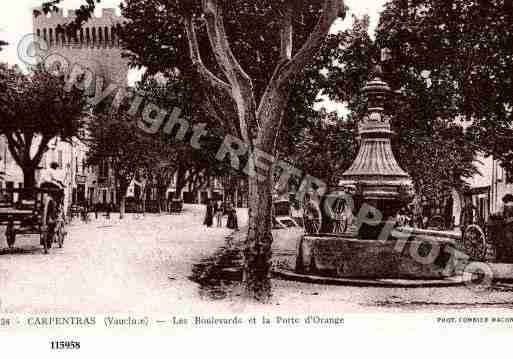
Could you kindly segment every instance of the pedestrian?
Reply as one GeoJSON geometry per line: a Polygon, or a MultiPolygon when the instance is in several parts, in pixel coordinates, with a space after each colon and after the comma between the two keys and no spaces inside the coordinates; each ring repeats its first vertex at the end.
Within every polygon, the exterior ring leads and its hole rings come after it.
{"type": "Polygon", "coordinates": [[[408,225],[409,221],[409,218],[405,210],[404,209],[400,209],[397,215],[397,224],[399,227],[403,227],[408,225]]]}
{"type": "Polygon", "coordinates": [[[513,194],[506,194],[502,199],[504,207],[503,209],[504,219],[505,220],[507,224],[513,222],[513,194]]]}
{"type": "Polygon", "coordinates": [[[82,203],[81,210],[82,221],[86,223],[89,221],[89,217],[88,213],[89,211],[87,201],[83,201],[82,203]]]}
{"type": "Polygon", "coordinates": [[[238,222],[236,209],[234,205],[230,202],[228,205],[227,214],[228,214],[227,223],[227,227],[234,230],[238,231],[239,230],[238,226],[238,222]]]}
{"type": "Polygon", "coordinates": [[[222,220],[224,209],[224,204],[220,201],[219,200],[216,204],[217,209],[216,210],[215,214],[217,223],[217,227],[221,228],[222,226],[222,220]]]}
{"type": "Polygon", "coordinates": [[[211,199],[208,199],[207,202],[206,209],[206,213],[204,223],[207,227],[212,227],[213,223],[214,211],[214,207],[211,199]]]}
{"type": "MultiPolygon", "coordinates": [[[[49,168],[42,171],[40,179],[40,188],[49,190],[49,195],[54,200],[50,203],[55,206],[53,211],[49,210],[52,215],[51,224],[49,227],[49,234],[46,238],[53,238],[53,234],[56,228],[57,221],[64,213],[64,205],[65,193],[64,191],[66,186],[64,174],[60,168],[59,164],[56,162],[52,162],[49,168]]],[[[48,242],[48,247],[51,247],[51,241],[48,242]]],[[[41,237],[41,244],[43,244],[43,237],[41,237]]]]}
{"type": "Polygon", "coordinates": [[[450,230],[452,230],[454,226],[454,222],[453,213],[454,202],[451,194],[446,200],[444,208],[444,219],[445,229],[450,230]]]}
{"type": "Polygon", "coordinates": [[[215,217],[218,211],[219,207],[218,201],[213,200],[212,202],[213,206],[213,210],[214,216],[215,217]]]}
{"type": "Polygon", "coordinates": [[[470,225],[475,223],[475,207],[470,200],[466,199],[465,203],[462,213],[463,211],[463,222],[462,220],[463,227],[466,227],[470,225]]]}
{"type": "Polygon", "coordinates": [[[106,218],[110,220],[110,215],[113,205],[112,207],[112,202],[108,202],[106,208],[107,206],[106,210],[107,210],[106,214],[106,218]]]}

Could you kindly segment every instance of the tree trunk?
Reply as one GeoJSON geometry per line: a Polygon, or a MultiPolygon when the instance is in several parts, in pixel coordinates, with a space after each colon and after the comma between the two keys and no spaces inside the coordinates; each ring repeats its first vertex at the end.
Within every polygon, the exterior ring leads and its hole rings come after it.
{"type": "Polygon", "coordinates": [[[126,192],[124,193],[122,193],[120,199],[120,219],[123,219],[125,215],[125,211],[126,197],[126,192]]]}
{"type": "MultiPolygon", "coordinates": [[[[270,278],[272,251],[272,225],[273,221],[272,211],[273,172],[271,168],[255,168],[256,173],[248,177],[249,201],[249,228],[244,250],[244,272],[243,276],[246,295],[260,301],[267,302],[271,296],[271,283],[270,278]]],[[[268,155],[275,156],[277,137],[280,129],[284,111],[288,102],[289,94],[288,87],[272,82],[261,100],[263,104],[257,115],[261,127],[255,141],[252,155],[254,163],[258,163],[255,148],[268,155]]]]}
{"type": "Polygon", "coordinates": [[[192,170],[187,171],[181,166],[177,169],[176,174],[176,190],[174,198],[179,199],[183,199],[182,196],[182,190],[188,187],[189,192],[192,192],[191,185],[192,181],[192,177],[193,177],[190,172],[192,170]]]}
{"type": "Polygon", "coordinates": [[[243,279],[245,290],[247,296],[262,302],[267,302],[271,296],[271,286],[270,275],[272,251],[271,248],[273,239],[271,230],[272,228],[272,178],[269,172],[264,181],[260,180],[255,176],[249,176],[249,225],[247,237],[244,249],[244,266],[243,279]]]}
{"type": "Polygon", "coordinates": [[[459,228],[462,229],[463,229],[464,218],[465,214],[465,199],[462,188],[458,190],[455,191],[457,191],[460,203],[460,209],[459,224],[459,228]]]}
{"type": "MultiPolygon", "coordinates": [[[[22,169],[23,175],[23,187],[26,188],[35,188],[37,184],[36,182],[35,175],[35,170],[37,170],[33,167],[24,166],[22,169]]],[[[20,195],[19,199],[31,199],[31,194],[27,192],[22,192],[20,195]]]]}
{"type": "Polygon", "coordinates": [[[24,183],[24,188],[34,188],[36,185],[35,173],[36,169],[34,167],[30,167],[24,166],[22,170],[23,171],[24,183]]]}
{"type": "Polygon", "coordinates": [[[122,219],[125,217],[126,201],[127,191],[130,183],[131,182],[125,179],[120,179],[119,182],[119,188],[120,192],[119,197],[119,207],[120,219],[122,219]]]}
{"type": "Polygon", "coordinates": [[[141,186],[141,190],[140,194],[139,203],[140,209],[138,206],[137,210],[138,212],[140,211],[143,215],[145,211],[146,195],[146,188],[145,186],[141,186]]]}
{"type": "Polygon", "coordinates": [[[182,191],[185,187],[185,183],[177,181],[176,188],[176,190],[174,194],[174,198],[180,200],[182,196],[182,191]]]}

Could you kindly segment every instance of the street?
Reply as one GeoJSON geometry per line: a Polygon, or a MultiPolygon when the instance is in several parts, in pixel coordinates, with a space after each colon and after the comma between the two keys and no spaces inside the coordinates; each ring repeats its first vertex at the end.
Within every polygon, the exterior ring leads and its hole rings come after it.
{"type": "MultiPolygon", "coordinates": [[[[273,300],[268,304],[250,303],[241,299],[240,288],[233,286],[227,295],[215,300],[203,295],[198,284],[189,279],[195,264],[212,255],[224,244],[231,231],[227,229],[207,228],[202,225],[204,206],[186,206],[184,213],[177,215],[148,214],[139,218],[130,213],[123,221],[114,213],[109,221],[103,216],[86,224],[76,220],[69,228],[69,233],[63,249],[52,248],[49,255],[43,255],[40,248],[38,236],[19,236],[16,245],[27,253],[0,254],[0,313],[139,313],[161,315],[218,312],[266,311],[279,313],[282,307],[286,313],[384,312],[426,310],[488,309],[492,310],[513,309],[512,289],[503,287],[484,292],[474,292],[465,287],[449,288],[423,288],[415,289],[331,286],[273,280],[273,300]]],[[[241,224],[247,222],[246,210],[238,210],[241,224]]],[[[279,233],[274,240],[280,242],[279,233]]],[[[6,245],[2,236],[2,249],[6,245]]]]}

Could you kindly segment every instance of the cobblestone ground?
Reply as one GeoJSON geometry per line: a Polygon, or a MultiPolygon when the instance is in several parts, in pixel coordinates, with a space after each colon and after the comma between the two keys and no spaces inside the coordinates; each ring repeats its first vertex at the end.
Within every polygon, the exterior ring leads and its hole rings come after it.
{"type": "MultiPolygon", "coordinates": [[[[261,305],[243,301],[237,288],[221,300],[212,300],[200,294],[199,285],[189,279],[194,264],[211,255],[225,243],[225,237],[231,233],[226,229],[202,227],[203,207],[188,206],[182,215],[149,215],[139,218],[132,215],[121,221],[115,213],[110,221],[103,218],[83,224],[77,222],[69,228],[69,234],[63,249],[53,248],[48,256],[41,254],[37,236],[18,237],[17,244],[26,253],[0,254],[0,312],[13,313],[73,312],[88,313],[121,313],[168,314],[249,312],[330,313],[399,311],[465,309],[513,310],[513,289],[502,287],[483,292],[474,292],[466,288],[429,288],[409,289],[344,287],[316,285],[277,280],[273,280],[274,294],[271,304],[261,305]]],[[[245,214],[240,211],[241,225],[246,221],[245,214]]],[[[6,245],[0,237],[0,249],[6,245]]]]}

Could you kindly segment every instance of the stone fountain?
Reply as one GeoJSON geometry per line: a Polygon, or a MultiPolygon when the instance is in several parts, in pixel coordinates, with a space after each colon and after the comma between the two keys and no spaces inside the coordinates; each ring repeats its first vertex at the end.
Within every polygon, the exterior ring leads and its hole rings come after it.
{"type": "Polygon", "coordinates": [[[352,165],[342,176],[338,186],[328,189],[326,193],[321,195],[311,195],[305,206],[305,224],[306,234],[299,243],[296,266],[296,273],[316,275],[339,278],[380,278],[436,280],[453,276],[454,268],[451,257],[455,244],[454,239],[447,235],[414,229],[406,229],[395,226],[398,212],[412,201],[414,194],[412,179],[399,165],[392,151],[391,139],[394,135],[390,123],[390,118],[385,112],[385,105],[391,89],[383,79],[381,70],[378,65],[363,88],[367,101],[367,112],[358,125],[360,144],[358,155],[352,165]]]}

